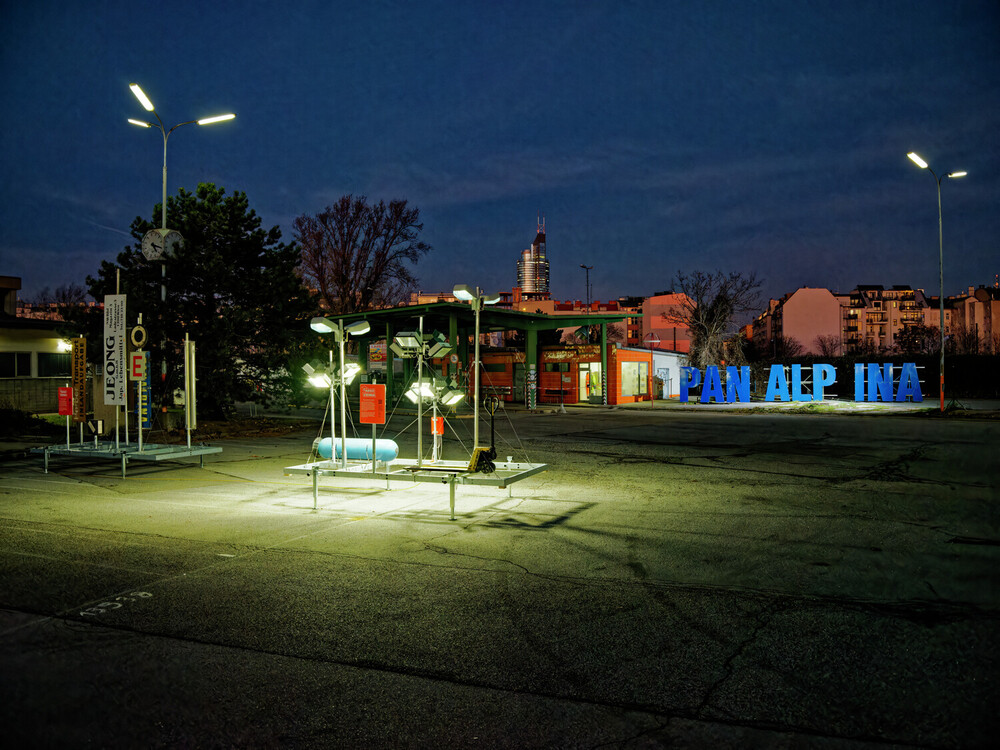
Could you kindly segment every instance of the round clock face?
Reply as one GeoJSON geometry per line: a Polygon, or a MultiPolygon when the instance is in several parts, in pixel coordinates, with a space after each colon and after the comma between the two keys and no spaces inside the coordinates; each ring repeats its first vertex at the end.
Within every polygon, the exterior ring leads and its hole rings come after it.
{"type": "Polygon", "coordinates": [[[147,232],[142,239],[142,252],[145,258],[150,261],[157,260],[164,255],[164,241],[163,237],[158,229],[154,229],[147,232]]]}
{"type": "Polygon", "coordinates": [[[146,233],[142,240],[142,251],[145,258],[151,262],[174,254],[183,241],[182,235],[177,230],[153,229],[146,233]]]}
{"type": "Polygon", "coordinates": [[[181,233],[175,230],[168,230],[164,237],[164,254],[170,256],[174,256],[179,248],[183,240],[181,233]]]}

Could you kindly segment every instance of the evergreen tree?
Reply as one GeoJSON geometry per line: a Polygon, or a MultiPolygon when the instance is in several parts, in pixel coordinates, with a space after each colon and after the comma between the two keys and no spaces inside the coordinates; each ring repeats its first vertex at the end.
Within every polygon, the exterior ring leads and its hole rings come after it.
{"type": "MultiPolygon", "coordinates": [[[[120,292],[128,295],[128,324],[133,326],[140,312],[150,340],[144,347],[152,352],[154,403],[183,385],[183,341],[186,334],[197,343],[198,415],[215,418],[231,416],[236,401],[267,401],[286,394],[291,378],[286,366],[291,353],[302,346],[308,335],[308,320],[316,305],[295,271],[299,256],[296,245],[282,243],[278,226],[266,231],[244,192],[229,194],[213,184],[199,184],[195,194],[182,189],[167,201],[167,228],[178,230],[185,239],[171,256],[150,262],[141,253],[141,241],[146,232],[159,226],[160,206],[154,208],[152,221],[136,217],[130,228],[136,242],[119,253],[116,265],[104,260],[96,277],[87,277],[90,294],[97,300],[114,293],[120,269],[120,292]],[[166,340],[166,379],[161,383],[162,339],[166,340]],[[165,285],[166,299],[161,303],[161,282],[165,285]]],[[[89,339],[97,342],[101,334],[99,315],[92,315],[88,325],[89,339]]]]}

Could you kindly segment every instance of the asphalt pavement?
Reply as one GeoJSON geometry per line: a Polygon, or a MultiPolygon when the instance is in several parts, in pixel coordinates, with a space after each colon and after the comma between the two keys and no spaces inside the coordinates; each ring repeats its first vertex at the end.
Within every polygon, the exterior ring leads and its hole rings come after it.
{"type": "MultiPolygon", "coordinates": [[[[937,419],[922,415],[765,413],[637,408],[498,414],[497,453],[549,465],[548,471],[505,488],[459,487],[455,521],[449,521],[447,485],[322,479],[315,510],[310,479],[284,474],[284,467],[307,461],[314,430],[273,438],[216,441],[222,454],[162,464],[132,464],[124,480],[117,464],[54,458],[46,475],[40,458],[9,451],[0,465],[0,714],[8,743],[33,747],[670,747],[961,748],[990,746],[998,731],[1000,637],[997,419],[937,419]]],[[[455,420],[445,436],[444,458],[467,457],[469,420],[455,420]]],[[[388,430],[408,456],[417,450],[410,418],[397,417],[388,430]]]]}

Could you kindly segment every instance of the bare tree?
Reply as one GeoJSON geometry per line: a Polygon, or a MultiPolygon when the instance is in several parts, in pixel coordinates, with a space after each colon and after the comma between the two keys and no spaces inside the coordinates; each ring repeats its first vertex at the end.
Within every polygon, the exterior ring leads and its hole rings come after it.
{"type": "MultiPolygon", "coordinates": [[[[601,344],[600,325],[592,326],[582,326],[568,331],[562,335],[560,342],[570,344],[601,344]]],[[[618,324],[607,324],[606,331],[606,342],[626,344],[626,335],[623,326],[618,324]]]]}
{"type": "Polygon", "coordinates": [[[979,354],[982,348],[982,342],[978,333],[978,328],[974,325],[961,325],[955,333],[955,345],[958,353],[969,354],[979,354]]]}
{"type": "Polygon", "coordinates": [[[814,342],[821,356],[830,358],[839,356],[841,353],[841,341],[840,336],[834,334],[818,335],[814,342]]]}
{"type": "Polygon", "coordinates": [[[418,282],[407,264],[414,264],[432,248],[417,239],[423,226],[419,221],[419,208],[408,208],[405,199],[369,205],[366,197],[346,195],[314,217],[305,215],[296,218],[293,223],[295,237],[300,246],[300,273],[306,283],[315,289],[328,311],[340,314],[393,305],[405,299],[418,282]]]}
{"type": "Polygon", "coordinates": [[[745,275],[739,272],[724,273],[720,271],[712,273],[696,271],[689,275],[678,273],[674,285],[675,291],[684,293],[683,303],[662,314],[663,319],[671,324],[687,328],[691,334],[690,362],[700,368],[718,364],[725,358],[724,343],[731,333],[730,327],[735,316],[756,310],[758,304],[760,283],[753,271],[745,275]]]}
{"type": "Polygon", "coordinates": [[[798,340],[792,337],[780,336],[775,339],[774,344],[774,354],[776,359],[797,357],[802,354],[804,348],[798,340]]]}
{"type": "Polygon", "coordinates": [[[937,352],[939,348],[939,329],[935,326],[925,326],[924,324],[916,323],[905,327],[896,335],[895,342],[900,352],[904,354],[931,354],[937,352]]]}

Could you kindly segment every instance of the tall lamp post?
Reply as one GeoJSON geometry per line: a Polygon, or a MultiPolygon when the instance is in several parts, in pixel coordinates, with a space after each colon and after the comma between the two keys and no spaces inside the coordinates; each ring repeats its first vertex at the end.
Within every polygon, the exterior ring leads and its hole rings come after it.
{"type": "MultiPolygon", "coordinates": [[[[166,231],[167,163],[167,145],[169,136],[178,128],[187,124],[209,125],[234,119],[236,115],[232,113],[223,114],[192,121],[181,122],[166,131],[163,122],[155,110],[154,106],[137,83],[131,83],[130,88],[142,106],[155,117],[163,138],[162,194],[161,215],[161,228],[166,231]]],[[[128,122],[134,125],[145,128],[152,128],[153,124],[140,120],[129,118],[128,122]]]]}
{"type": "Polygon", "coordinates": [[[907,157],[920,168],[925,169],[932,175],[936,182],[937,186],[938,212],[939,216],[939,272],[940,294],[939,301],[940,357],[940,411],[944,413],[945,345],[945,327],[944,308],[945,300],[943,278],[943,221],[941,195],[941,182],[945,177],[953,179],[967,176],[967,171],[953,171],[939,176],[930,168],[928,163],[914,152],[908,152],[907,157]]]}
{"type": "MultiPolygon", "coordinates": [[[[230,113],[180,123],[167,130],[152,103],[137,83],[131,83],[130,89],[145,110],[153,114],[163,139],[162,189],[161,212],[161,227],[146,234],[142,243],[144,256],[151,261],[162,259],[161,270],[161,303],[166,304],[166,257],[182,239],[179,232],[169,231],[166,224],[167,204],[167,145],[169,136],[178,128],[187,124],[209,125],[234,119],[237,115],[230,113]]],[[[166,382],[166,338],[164,333],[162,344],[161,380],[166,382]]],[[[128,118],[128,122],[138,127],[152,128],[154,124],[141,120],[128,118]]]]}
{"type": "Polygon", "coordinates": [[[473,449],[479,448],[479,414],[480,352],[480,313],[485,305],[493,305],[500,301],[500,294],[486,295],[480,288],[464,284],[453,287],[453,294],[458,299],[471,302],[473,307],[475,320],[474,335],[474,439],[473,449]]]}

